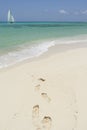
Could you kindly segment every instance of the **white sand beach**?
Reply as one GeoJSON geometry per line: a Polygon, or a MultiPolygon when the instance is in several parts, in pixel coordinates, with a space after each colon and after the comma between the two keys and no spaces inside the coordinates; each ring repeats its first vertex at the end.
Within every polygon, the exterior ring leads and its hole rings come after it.
{"type": "Polygon", "coordinates": [[[34,60],[30,62],[21,63],[21,64],[13,66],[14,67],[4,69],[0,71],[0,130],[87,130],[87,115],[86,117],[87,109],[87,101],[86,103],[87,95],[87,59],[86,61],[87,55],[87,48],[74,48],[72,51],[72,49],[53,54],[43,58],[37,58],[34,60]]]}

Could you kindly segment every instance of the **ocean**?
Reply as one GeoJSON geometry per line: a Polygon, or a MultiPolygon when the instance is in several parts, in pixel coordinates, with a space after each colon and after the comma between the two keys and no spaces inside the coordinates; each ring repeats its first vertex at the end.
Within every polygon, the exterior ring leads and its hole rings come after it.
{"type": "Polygon", "coordinates": [[[78,43],[87,42],[86,33],[87,35],[87,23],[85,22],[19,22],[11,24],[9,23],[1,22],[0,25],[0,68],[7,67],[30,58],[37,57],[42,54],[49,50],[48,49],[48,48],[57,44],[68,44],[78,42],[78,43]]]}

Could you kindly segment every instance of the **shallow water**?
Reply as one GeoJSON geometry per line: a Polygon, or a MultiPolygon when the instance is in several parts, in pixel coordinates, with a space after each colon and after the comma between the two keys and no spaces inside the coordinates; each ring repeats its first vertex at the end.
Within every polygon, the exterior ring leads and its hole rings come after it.
{"type": "Polygon", "coordinates": [[[87,40],[85,35],[87,34],[87,23],[75,22],[18,22],[20,23],[15,23],[11,24],[7,23],[0,23],[0,68],[6,67],[9,65],[11,65],[24,60],[27,59],[38,56],[47,51],[49,47],[50,47],[56,44],[68,44],[78,42],[83,42],[87,40]]]}

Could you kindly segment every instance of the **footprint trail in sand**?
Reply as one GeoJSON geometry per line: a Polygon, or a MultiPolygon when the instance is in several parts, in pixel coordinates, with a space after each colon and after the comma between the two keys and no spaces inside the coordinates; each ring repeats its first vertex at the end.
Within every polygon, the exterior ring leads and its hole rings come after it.
{"type": "MultiPolygon", "coordinates": [[[[51,130],[52,120],[53,119],[49,116],[46,116],[46,115],[42,118],[44,119],[40,119],[40,114],[39,116],[40,112],[40,108],[39,105],[34,105],[36,106],[33,106],[32,114],[32,118],[33,124],[36,129],[37,130],[51,130]]],[[[40,94],[43,99],[49,103],[50,101],[51,103],[51,98],[49,97],[47,93],[41,92],[41,94],[40,94]]],[[[41,91],[41,84],[37,84],[35,87],[35,93],[37,91],[41,91]]],[[[38,78],[39,81],[43,82],[47,81],[43,78],[38,78]]]]}

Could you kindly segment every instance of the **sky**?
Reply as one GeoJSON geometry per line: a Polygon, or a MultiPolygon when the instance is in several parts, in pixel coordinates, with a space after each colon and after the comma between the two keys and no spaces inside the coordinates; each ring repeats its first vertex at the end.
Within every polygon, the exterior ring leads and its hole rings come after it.
{"type": "Polygon", "coordinates": [[[10,9],[15,19],[15,21],[87,21],[87,0],[0,0],[0,21],[7,21],[7,14],[9,9],[10,9]]]}

